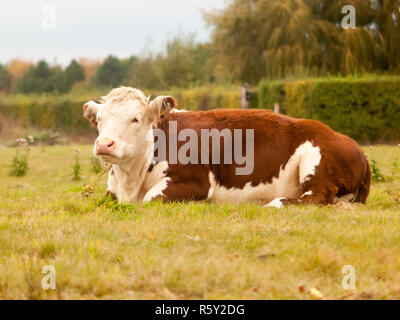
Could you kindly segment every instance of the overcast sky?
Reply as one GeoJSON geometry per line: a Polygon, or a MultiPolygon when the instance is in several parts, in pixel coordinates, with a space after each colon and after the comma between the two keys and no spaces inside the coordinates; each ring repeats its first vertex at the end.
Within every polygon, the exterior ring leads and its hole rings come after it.
{"type": "Polygon", "coordinates": [[[35,61],[44,58],[50,62],[68,63],[72,58],[86,57],[91,58],[101,58],[111,54],[121,57],[128,57],[134,54],[142,54],[147,51],[158,51],[164,49],[166,40],[176,34],[182,34],[195,33],[197,41],[205,41],[209,39],[210,30],[206,25],[202,17],[201,10],[213,11],[225,7],[229,0],[52,0],[2,0],[0,6],[0,63],[6,63],[12,58],[17,57],[35,61]]]}

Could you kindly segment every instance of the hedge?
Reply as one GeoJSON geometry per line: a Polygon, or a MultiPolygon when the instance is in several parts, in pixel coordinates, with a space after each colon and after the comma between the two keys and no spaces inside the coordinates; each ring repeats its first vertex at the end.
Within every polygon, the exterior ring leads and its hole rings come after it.
{"type": "MultiPolygon", "coordinates": [[[[83,134],[84,135],[91,133],[90,124],[82,117],[83,112],[82,109],[83,104],[88,100],[71,97],[67,95],[59,96],[54,96],[20,95],[14,96],[4,96],[0,97],[0,115],[4,118],[10,118],[16,120],[22,127],[29,128],[36,128],[40,130],[61,132],[66,133],[70,133],[75,136],[83,134]]],[[[0,128],[4,130],[7,128],[0,128]]]]}
{"type": "MultiPolygon", "coordinates": [[[[10,117],[16,120],[24,127],[42,129],[48,131],[55,131],[68,134],[73,136],[82,135],[87,135],[93,133],[88,122],[82,116],[82,105],[89,100],[95,100],[108,93],[109,89],[104,90],[81,94],[70,94],[57,96],[51,95],[18,95],[0,96],[0,115],[4,117],[10,117]]],[[[145,95],[149,95],[153,98],[159,95],[173,95],[177,99],[179,108],[183,108],[189,110],[203,110],[217,108],[240,108],[240,86],[224,87],[212,86],[191,89],[183,89],[173,88],[169,90],[159,92],[148,90],[144,90],[145,95]]],[[[257,107],[258,103],[257,98],[257,94],[253,94],[250,106],[257,107]]]]}
{"type": "Polygon", "coordinates": [[[353,138],[362,143],[385,142],[395,142],[400,140],[400,77],[392,76],[383,76],[377,77],[369,76],[360,78],[352,77],[341,78],[336,77],[290,81],[274,81],[262,80],[259,84],[258,94],[259,102],[259,108],[273,108],[274,103],[279,103],[281,112],[290,116],[320,120],[334,129],[353,138]]]}
{"type": "MultiPolygon", "coordinates": [[[[179,107],[188,110],[206,110],[218,108],[240,108],[240,87],[238,86],[227,87],[215,86],[208,87],[201,87],[190,89],[183,89],[175,88],[157,93],[156,95],[173,95],[177,100],[179,107]]],[[[255,108],[258,106],[257,89],[253,89],[252,92],[251,99],[248,106],[255,108]]]]}
{"type": "MultiPolygon", "coordinates": [[[[280,104],[281,112],[295,117],[316,119],[325,123],[334,129],[350,136],[363,143],[400,141],[400,77],[377,77],[369,76],[360,78],[353,77],[341,78],[324,78],[287,81],[274,81],[262,80],[259,84],[258,91],[252,90],[253,94],[250,103],[250,107],[268,108],[272,109],[275,102],[280,104]]],[[[82,116],[82,106],[86,101],[100,97],[109,91],[109,89],[81,94],[72,94],[59,96],[45,95],[20,95],[0,96],[0,115],[18,120],[22,126],[67,133],[73,136],[93,134],[93,130],[82,116]]],[[[178,102],[179,107],[191,110],[222,108],[240,108],[240,86],[225,87],[211,86],[189,89],[183,89],[173,88],[169,90],[159,92],[144,90],[146,94],[151,94],[152,98],[158,95],[174,95],[178,102]]]]}

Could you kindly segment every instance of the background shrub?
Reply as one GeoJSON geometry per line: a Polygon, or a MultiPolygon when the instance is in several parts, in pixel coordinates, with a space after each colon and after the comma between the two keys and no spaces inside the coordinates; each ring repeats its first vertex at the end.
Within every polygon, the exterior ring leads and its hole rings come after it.
{"type": "Polygon", "coordinates": [[[281,107],[281,112],[291,116],[308,118],[320,120],[334,129],[363,143],[374,142],[391,142],[400,140],[400,77],[369,76],[360,78],[354,77],[333,77],[295,81],[261,81],[259,85],[259,107],[273,109],[273,103],[278,102],[281,107]]]}
{"type": "MultiPolygon", "coordinates": [[[[0,115],[17,120],[25,128],[36,128],[40,130],[51,131],[66,133],[71,137],[95,135],[95,131],[83,117],[82,105],[89,100],[95,100],[104,95],[111,89],[109,88],[91,92],[89,91],[82,94],[68,94],[62,95],[44,94],[40,95],[36,94],[25,95],[21,94],[17,94],[5,96],[0,95],[0,115]]],[[[174,88],[164,91],[144,90],[146,95],[151,95],[152,99],[159,95],[173,95],[177,99],[179,108],[190,110],[205,110],[217,108],[240,108],[240,86],[227,87],[207,86],[189,89],[182,89],[174,88]]],[[[255,93],[249,106],[257,107],[257,90],[251,90],[255,93]]]]}
{"type": "Polygon", "coordinates": [[[0,91],[8,92],[11,86],[12,80],[11,74],[8,71],[4,66],[0,64],[0,91]]]}
{"type": "MultiPolygon", "coordinates": [[[[173,95],[177,100],[179,108],[190,110],[206,110],[218,108],[240,108],[240,86],[206,86],[189,89],[181,89],[175,88],[165,91],[156,92],[152,91],[152,97],[159,95],[173,95]]],[[[255,108],[258,106],[257,89],[251,89],[253,94],[249,103],[249,108],[255,108]]]]}
{"type": "MultiPolygon", "coordinates": [[[[352,77],[345,77],[311,78],[303,80],[295,80],[275,81],[262,80],[257,89],[250,89],[252,93],[250,107],[268,108],[273,110],[274,102],[280,103],[280,112],[296,117],[320,120],[339,132],[346,134],[362,143],[391,142],[400,141],[400,77],[379,76],[367,76],[362,78],[352,77]]],[[[66,133],[71,137],[95,135],[95,131],[82,116],[82,105],[89,100],[95,100],[108,92],[110,88],[100,90],[73,93],[62,95],[45,94],[39,95],[34,94],[28,95],[15,94],[6,96],[0,96],[0,115],[16,119],[22,126],[66,133]]],[[[149,95],[153,98],[159,95],[172,95],[176,97],[179,108],[190,110],[205,110],[217,108],[240,108],[240,86],[224,86],[210,85],[188,89],[174,88],[167,90],[144,90],[145,94],[149,95]]]]}

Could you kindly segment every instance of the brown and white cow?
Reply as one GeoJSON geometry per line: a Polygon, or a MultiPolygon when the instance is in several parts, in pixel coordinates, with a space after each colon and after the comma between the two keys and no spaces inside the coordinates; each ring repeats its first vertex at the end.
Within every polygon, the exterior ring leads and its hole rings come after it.
{"type": "MultiPolygon", "coordinates": [[[[91,101],[84,105],[84,116],[98,129],[99,135],[95,142],[94,153],[104,161],[112,164],[108,179],[108,191],[116,197],[119,202],[145,202],[160,198],[167,201],[198,200],[206,200],[218,202],[240,203],[246,201],[257,201],[276,208],[286,204],[317,204],[322,205],[333,204],[341,200],[365,203],[370,189],[370,170],[367,159],[358,144],[348,137],[336,132],[318,121],[292,118],[265,110],[231,110],[223,109],[193,112],[177,112],[175,99],[170,96],[161,96],[151,101],[140,90],[124,87],[114,89],[98,103],[91,101]],[[237,169],[243,167],[243,163],[224,161],[224,147],[230,141],[228,136],[221,139],[218,149],[222,155],[220,163],[208,162],[183,163],[170,161],[170,145],[175,144],[178,149],[186,143],[185,137],[176,142],[171,141],[171,123],[175,123],[175,138],[185,129],[190,129],[196,139],[201,139],[201,132],[205,129],[215,129],[227,132],[252,129],[254,150],[253,170],[247,174],[237,174],[237,169]],[[165,160],[154,162],[155,152],[154,130],[164,131],[166,138],[166,151],[165,160]]],[[[200,159],[204,153],[203,146],[213,144],[211,139],[203,145],[198,140],[195,158],[200,159]]],[[[239,150],[247,150],[243,140],[239,150]]],[[[206,157],[213,157],[212,151],[206,157]]]]}

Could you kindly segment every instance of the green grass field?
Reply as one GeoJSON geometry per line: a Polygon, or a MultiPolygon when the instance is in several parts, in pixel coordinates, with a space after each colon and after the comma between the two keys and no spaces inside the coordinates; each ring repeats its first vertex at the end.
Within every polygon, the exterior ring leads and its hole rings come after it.
{"type": "Polygon", "coordinates": [[[97,184],[95,193],[89,199],[82,196],[82,186],[97,177],[90,169],[91,146],[81,146],[82,181],[72,181],[73,150],[72,146],[34,147],[29,156],[29,171],[25,177],[9,177],[8,172],[15,152],[13,148],[0,148],[0,299],[312,299],[309,289],[317,287],[325,299],[400,299],[400,169],[394,166],[395,161],[400,162],[400,148],[396,146],[382,146],[364,147],[370,159],[376,160],[383,174],[389,177],[387,182],[374,183],[366,206],[340,207],[290,207],[277,210],[252,204],[236,205],[216,205],[205,203],[148,204],[122,205],[101,201],[105,188],[105,177],[97,184]],[[42,267],[46,265],[53,265],[56,271],[56,290],[42,290],[42,267]],[[356,290],[346,290],[340,285],[344,276],[341,271],[344,265],[352,265],[356,272],[356,290]]]}

